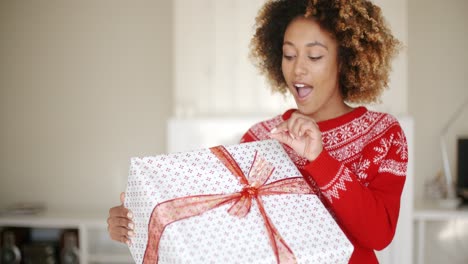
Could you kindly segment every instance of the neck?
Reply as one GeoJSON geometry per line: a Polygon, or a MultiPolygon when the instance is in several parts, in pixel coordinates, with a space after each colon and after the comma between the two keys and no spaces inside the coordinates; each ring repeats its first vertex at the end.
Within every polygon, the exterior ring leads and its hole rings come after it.
{"type": "Polygon", "coordinates": [[[316,122],[319,122],[336,118],[343,115],[348,113],[353,110],[353,108],[349,106],[342,101],[339,103],[332,106],[334,107],[330,107],[317,112],[310,115],[316,122]]]}

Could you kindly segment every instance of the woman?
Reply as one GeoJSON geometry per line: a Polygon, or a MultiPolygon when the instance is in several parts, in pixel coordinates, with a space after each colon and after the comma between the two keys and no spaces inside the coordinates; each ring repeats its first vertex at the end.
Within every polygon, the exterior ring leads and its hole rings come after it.
{"type": "MultiPolygon", "coordinates": [[[[405,180],[407,160],[407,147],[404,133],[395,118],[387,114],[369,111],[364,107],[352,107],[347,103],[368,103],[377,101],[387,84],[391,61],[396,54],[399,44],[385,24],[379,8],[367,0],[284,0],[267,2],[260,11],[257,19],[256,32],[252,40],[252,55],[261,71],[268,77],[273,90],[283,93],[289,92],[293,95],[298,108],[289,110],[283,114],[255,125],[243,136],[241,143],[272,138],[280,141],[307,182],[327,207],[355,247],[349,263],[378,263],[374,250],[380,250],[386,247],[393,238],[398,218],[400,199],[405,180]]],[[[131,213],[121,205],[111,209],[108,221],[110,234],[113,240],[128,242],[132,234],[131,213]]]]}

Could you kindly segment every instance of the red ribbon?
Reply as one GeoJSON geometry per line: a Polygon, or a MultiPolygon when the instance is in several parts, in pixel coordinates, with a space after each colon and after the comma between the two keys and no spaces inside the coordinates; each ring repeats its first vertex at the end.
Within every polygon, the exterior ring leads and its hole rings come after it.
{"type": "Polygon", "coordinates": [[[253,198],[257,203],[258,207],[268,233],[271,246],[276,257],[278,263],[297,263],[296,259],[292,251],[281,236],[266,213],[261,197],[267,195],[294,194],[314,194],[302,177],[298,177],[288,178],[265,184],[274,171],[274,166],[263,157],[255,153],[254,159],[247,178],[242,171],[237,163],[226,149],[222,146],[218,146],[209,149],[220,160],[239,181],[244,187],[240,192],[228,194],[198,195],[178,198],[162,202],[155,206],[150,218],[148,234],[148,240],[144,256],[143,263],[157,263],[158,259],[158,248],[160,240],[166,226],[177,221],[199,215],[228,203],[234,203],[229,209],[227,213],[241,218],[245,216],[249,213],[253,198]]]}

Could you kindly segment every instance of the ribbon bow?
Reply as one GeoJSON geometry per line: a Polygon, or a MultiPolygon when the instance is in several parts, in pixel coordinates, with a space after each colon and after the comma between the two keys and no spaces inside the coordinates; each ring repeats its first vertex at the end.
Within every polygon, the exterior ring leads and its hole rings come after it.
{"type": "Polygon", "coordinates": [[[296,259],[292,251],[281,236],[266,213],[261,197],[267,195],[294,194],[314,194],[302,177],[296,177],[288,178],[265,184],[274,171],[273,165],[256,152],[247,178],[242,171],[237,163],[227,150],[222,146],[218,146],[209,149],[218,158],[239,181],[244,186],[240,192],[229,194],[197,195],[178,198],[162,202],[155,206],[150,218],[148,234],[148,240],[143,260],[144,263],[157,263],[158,259],[158,246],[163,232],[166,226],[177,221],[203,214],[205,212],[229,203],[233,202],[233,205],[229,208],[228,213],[241,218],[246,216],[249,212],[252,204],[252,200],[255,200],[263,219],[269,237],[270,243],[278,263],[297,263],[296,259]]]}

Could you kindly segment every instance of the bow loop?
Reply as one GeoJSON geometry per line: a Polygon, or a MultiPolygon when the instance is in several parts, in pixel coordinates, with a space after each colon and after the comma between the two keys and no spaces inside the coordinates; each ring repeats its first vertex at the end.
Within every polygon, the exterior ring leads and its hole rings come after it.
{"type": "Polygon", "coordinates": [[[272,164],[266,160],[266,158],[261,155],[258,155],[258,154],[257,150],[255,153],[253,162],[248,175],[248,179],[250,186],[255,187],[259,187],[265,184],[273,173],[274,169],[274,168],[273,164],[272,164]]]}

